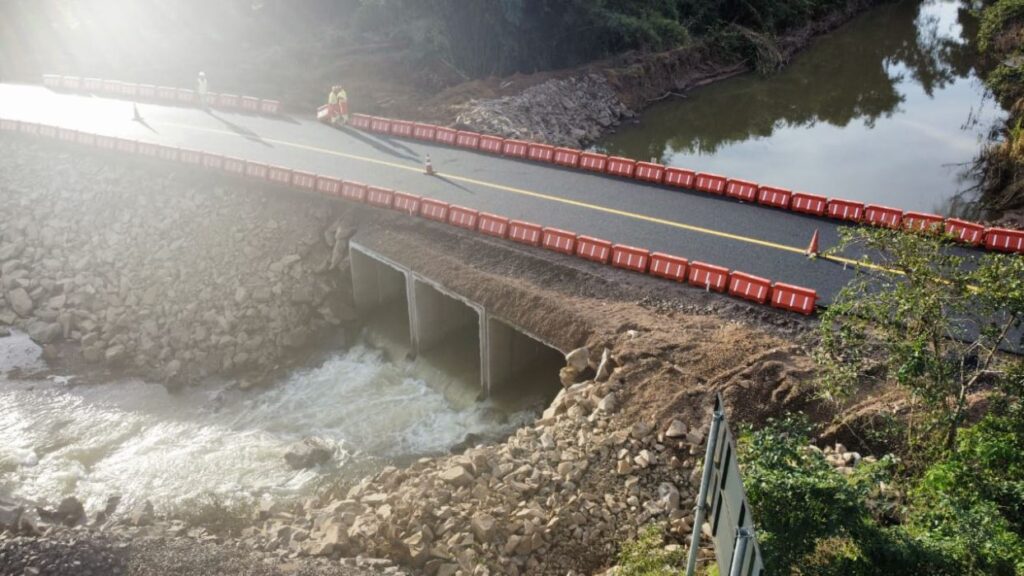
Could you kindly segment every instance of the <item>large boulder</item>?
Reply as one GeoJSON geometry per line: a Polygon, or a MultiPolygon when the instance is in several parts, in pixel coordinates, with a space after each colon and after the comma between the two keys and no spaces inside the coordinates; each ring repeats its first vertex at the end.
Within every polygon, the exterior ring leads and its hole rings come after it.
{"type": "Polygon", "coordinates": [[[334,449],[329,443],[322,439],[313,437],[307,437],[302,441],[290,447],[284,456],[285,460],[292,469],[301,469],[310,468],[327,462],[334,456],[334,449]]]}
{"type": "Polygon", "coordinates": [[[19,316],[24,317],[29,317],[34,308],[34,304],[27,291],[22,288],[15,288],[7,293],[7,299],[15,313],[19,316]]]}
{"type": "Polygon", "coordinates": [[[565,358],[567,366],[574,368],[577,372],[582,373],[589,365],[589,348],[585,347],[578,348],[568,353],[565,358]]]}
{"type": "Polygon", "coordinates": [[[54,519],[59,522],[67,526],[72,527],[86,522],[86,515],[84,507],[78,499],[74,497],[67,497],[62,500],[54,513],[54,519]]]}
{"type": "Polygon", "coordinates": [[[447,469],[441,473],[441,479],[447,483],[459,487],[470,485],[474,480],[473,476],[464,466],[456,465],[447,469]]]}

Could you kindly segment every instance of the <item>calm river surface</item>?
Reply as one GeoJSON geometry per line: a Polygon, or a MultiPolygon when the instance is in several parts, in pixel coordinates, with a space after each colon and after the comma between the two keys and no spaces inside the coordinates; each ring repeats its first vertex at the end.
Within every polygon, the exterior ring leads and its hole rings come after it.
{"type": "Polygon", "coordinates": [[[638,124],[625,127],[596,146],[613,154],[645,159],[656,158],[668,164],[800,190],[915,210],[950,212],[952,198],[970,185],[961,176],[965,167],[976,156],[988,130],[1004,113],[986,93],[975,72],[977,21],[960,2],[951,0],[903,1],[875,8],[812,44],[780,72],[766,78],[751,73],[692,91],[685,98],[662,102],[646,110],[638,124]]]}

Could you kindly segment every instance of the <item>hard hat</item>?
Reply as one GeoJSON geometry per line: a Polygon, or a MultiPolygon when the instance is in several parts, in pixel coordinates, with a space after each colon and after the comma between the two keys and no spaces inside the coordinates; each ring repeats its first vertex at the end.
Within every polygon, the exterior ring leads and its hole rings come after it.
{"type": "Polygon", "coordinates": [[[199,73],[200,78],[201,77],[205,77],[205,73],[201,71],[199,73]]]}

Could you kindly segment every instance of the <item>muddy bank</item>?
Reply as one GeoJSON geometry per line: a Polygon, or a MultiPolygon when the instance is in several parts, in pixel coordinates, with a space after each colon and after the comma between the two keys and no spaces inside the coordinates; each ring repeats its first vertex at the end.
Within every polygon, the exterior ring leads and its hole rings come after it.
{"type": "Polygon", "coordinates": [[[162,165],[118,159],[113,155],[41,145],[27,138],[0,138],[0,308],[0,326],[18,326],[45,347],[49,360],[83,361],[174,384],[187,383],[218,374],[240,374],[260,378],[324,334],[353,319],[345,273],[348,236],[353,232],[334,204],[315,197],[298,201],[266,187],[162,165]]]}
{"type": "Polygon", "coordinates": [[[744,30],[756,58],[743,58],[718,47],[719,39],[705,40],[687,47],[661,53],[631,53],[571,70],[471,82],[451,88],[430,99],[427,106],[408,111],[415,117],[451,123],[464,128],[511,138],[524,138],[561,146],[583,147],[654,102],[670,97],[682,96],[690,89],[755,69],[770,70],[785,65],[794,54],[805,47],[817,36],[831,31],[859,13],[885,0],[849,0],[843,7],[813,23],[774,39],[744,30]]]}

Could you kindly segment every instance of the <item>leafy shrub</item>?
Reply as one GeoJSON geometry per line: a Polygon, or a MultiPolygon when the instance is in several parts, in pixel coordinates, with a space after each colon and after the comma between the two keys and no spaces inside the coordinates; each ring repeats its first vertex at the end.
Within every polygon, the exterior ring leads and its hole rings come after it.
{"type": "Polygon", "coordinates": [[[662,527],[658,525],[648,525],[636,538],[624,544],[618,558],[619,576],[675,576],[680,573],[680,567],[685,561],[685,555],[682,549],[671,551],[665,551],[663,544],[662,527]]]}

